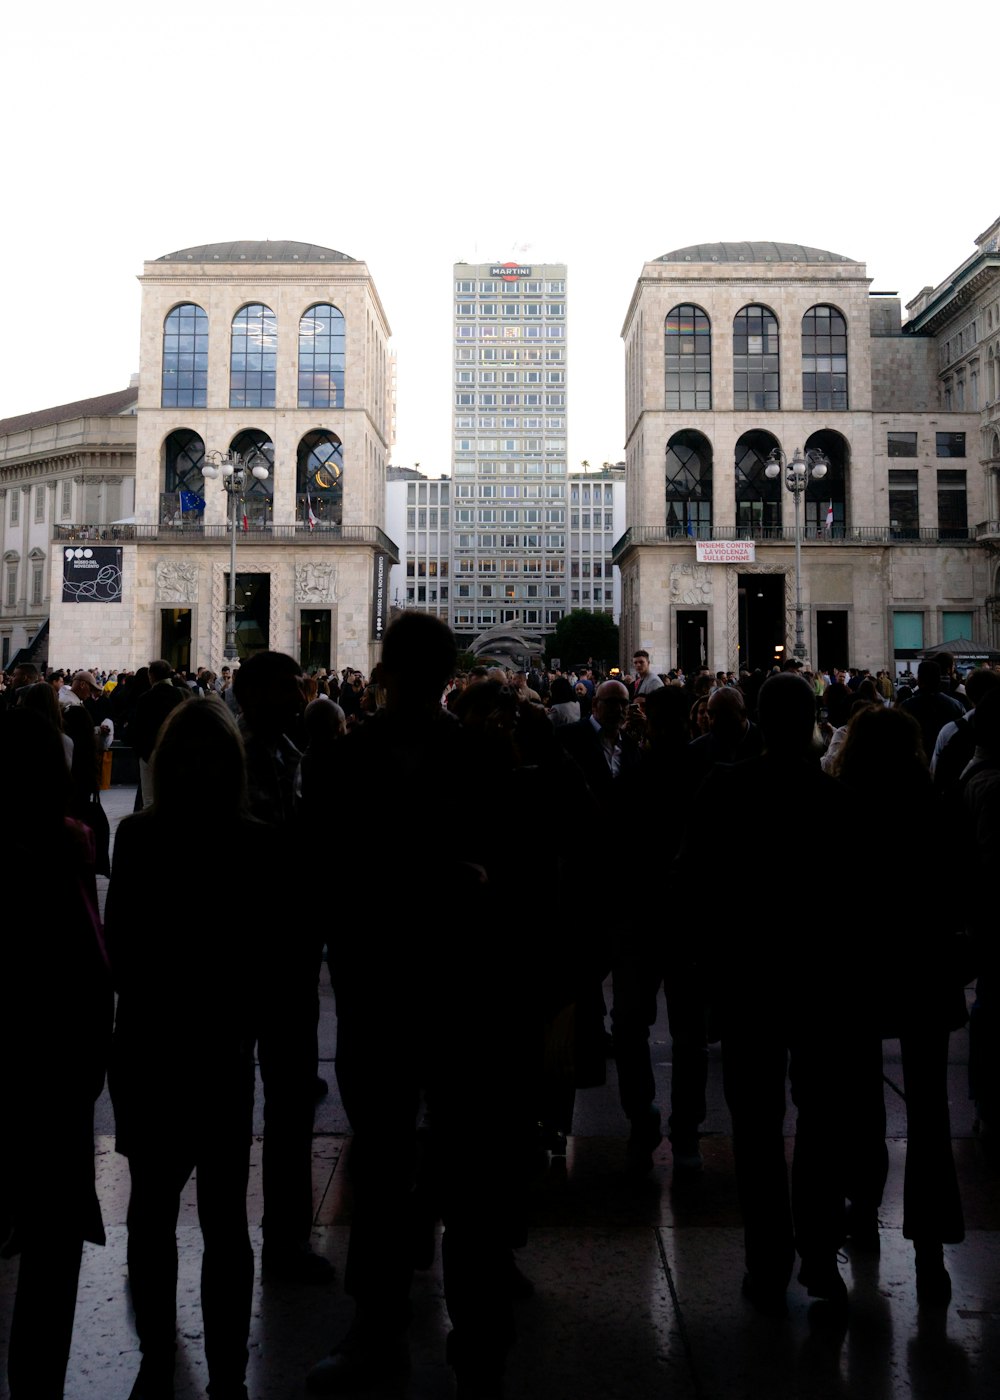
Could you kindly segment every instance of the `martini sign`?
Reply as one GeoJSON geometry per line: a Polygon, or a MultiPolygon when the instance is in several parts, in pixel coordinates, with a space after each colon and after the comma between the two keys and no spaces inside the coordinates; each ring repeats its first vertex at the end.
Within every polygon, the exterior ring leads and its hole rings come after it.
{"type": "Polygon", "coordinates": [[[510,262],[499,265],[491,265],[490,270],[491,277],[499,278],[505,281],[516,281],[520,278],[531,277],[533,267],[510,262]]]}

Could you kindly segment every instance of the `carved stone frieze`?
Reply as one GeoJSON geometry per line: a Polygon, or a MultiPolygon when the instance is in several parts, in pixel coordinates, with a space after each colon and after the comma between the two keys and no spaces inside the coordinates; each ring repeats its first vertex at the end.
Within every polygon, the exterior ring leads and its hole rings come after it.
{"type": "Polygon", "coordinates": [[[671,602],[677,606],[704,608],[711,604],[713,596],[713,587],[710,567],[702,564],[678,563],[671,566],[670,575],[670,588],[671,602]]]}
{"type": "Polygon", "coordinates": [[[300,604],[311,605],[332,603],[335,599],[336,587],[336,566],[334,562],[308,562],[295,566],[295,601],[300,604]]]}
{"type": "Polygon", "coordinates": [[[197,566],[194,562],[159,559],[156,564],[155,595],[157,603],[190,606],[196,601],[197,589],[197,566]]]}

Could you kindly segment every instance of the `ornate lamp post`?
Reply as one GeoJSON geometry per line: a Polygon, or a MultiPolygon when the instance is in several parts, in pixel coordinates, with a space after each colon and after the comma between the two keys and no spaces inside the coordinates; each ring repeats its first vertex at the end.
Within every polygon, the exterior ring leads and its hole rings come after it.
{"type": "Polygon", "coordinates": [[[237,536],[240,508],[244,502],[250,476],[259,481],[265,481],[270,474],[264,460],[273,461],[273,447],[269,456],[266,450],[268,445],[256,448],[245,456],[232,450],[226,453],[206,452],[202,468],[203,476],[213,481],[221,475],[223,486],[228,496],[228,515],[230,535],[230,563],[228,597],[226,609],[226,639],[223,653],[225,660],[231,662],[238,659],[236,640],[236,564],[237,536]]]}
{"type": "Polygon", "coordinates": [[[795,512],[795,636],[794,655],[801,662],[806,657],[801,590],[801,501],[810,480],[819,480],[826,476],[829,464],[825,454],[819,449],[808,449],[804,455],[798,446],[791,459],[787,458],[780,448],[774,448],[768,457],[764,475],[773,481],[784,470],[785,486],[793,495],[795,512]]]}

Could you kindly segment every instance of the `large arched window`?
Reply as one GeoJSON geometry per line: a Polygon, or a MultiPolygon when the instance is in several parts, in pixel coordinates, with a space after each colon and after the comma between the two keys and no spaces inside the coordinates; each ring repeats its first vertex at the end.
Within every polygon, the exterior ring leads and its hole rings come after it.
{"type": "Polygon", "coordinates": [[[320,304],[309,308],[300,320],[298,350],[298,407],[303,408],[331,408],[344,407],[345,325],[343,314],[332,304],[320,304]]]}
{"type": "Polygon", "coordinates": [[[239,454],[244,460],[248,469],[246,479],[244,507],[248,525],[257,528],[263,528],[271,523],[274,483],[274,447],[270,436],[261,430],[251,428],[240,431],[231,441],[230,450],[239,454]],[[252,468],[258,464],[267,468],[268,476],[263,482],[252,476],[252,468]]]}
{"type": "Polygon", "coordinates": [[[836,308],[828,305],[818,305],[809,309],[803,317],[802,335],[803,410],[847,411],[848,406],[848,374],[847,329],[845,318],[836,308]]]}
{"type": "Polygon", "coordinates": [[[709,319],[699,307],[684,303],[670,311],[665,320],[665,368],[666,410],[711,410],[711,331],[709,319]]]}
{"type": "Polygon", "coordinates": [[[297,519],[309,528],[328,528],[341,525],[343,520],[343,452],[341,440],[333,433],[324,429],[317,429],[305,435],[299,443],[297,457],[297,519]]]}
{"type": "Polygon", "coordinates": [[[185,303],[174,308],[165,319],[163,331],[161,392],[161,407],[205,407],[207,400],[208,336],[208,319],[204,310],[196,304],[185,303]]]}
{"type": "Polygon", "coordinates": [[[693,430],[682,430],[672,436],[668,443],[666,455],[666,525],[668,534],[673,537],[707,538],[711,536],[712,516],[712,448],[707,438],[693,430]]]}
{"type": "Polygon", "coordinates": [[[779,529],[781,525],[782,499],[783,486],[780,478],[768,479],[765,474],[768,455],[780,445],[771,434],[762,430],[752,430],[742,435],[736,443],[735,454],[736,525],[755,536],[779,529]]]}
{"type": "Polygon", "coordinates": [[[163,447],[163,486],[160,515],[161,523],[182,524],[197,524],[202,522],[204,510],[204,488],[203,463],[205,448],[202,438],[195,431],[180,427],[169,434],[163,447]]]}
{"type": "Polygon", "coordinates": [[[843,538],[846,527],[846,494],[850,457],[849,443],[841,434],[832,430],[822,430],[811,435],[804,444],[805,450],[820,449],[826,456],[829,465],[826,475],[819,480],[811,479],[806,487],[803,522],[807,538],[843,538]]]}
{"type": "Polygon", "coordinates": [[[277,324],[275,314],[263,304],[251,304],[242,308],[233,319],[231,336],[230,407],[275,407],[277,340],[277,324]]]}
{"type": "Polygon", "coordinates": [[[762,305],[750,305],[740,310],[734,320],[733,336],[734,410],[775,410],[780,408],[779,339],[778,322],[772,311],[762,305]]]}

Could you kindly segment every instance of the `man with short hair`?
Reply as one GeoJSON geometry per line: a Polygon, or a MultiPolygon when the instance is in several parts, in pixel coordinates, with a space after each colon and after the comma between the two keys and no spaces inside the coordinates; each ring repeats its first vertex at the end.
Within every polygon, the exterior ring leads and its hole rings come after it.
{"type": "Polygon", "coordinates": [[[162,659],[151,662],[148,667],[151,689],[138,698],[134,718],[129,728],[129,739],[139,759],[140,787],[143,807],[149,806],[153,799],[151,759],[161,727],[169,714],[184,700],[184,693],[171,684],[172,668],[168,662],[162,659]]]}
{"type": "Polygon", "coordinates": [[[714,763],[734,763],[758,756],[761,751],[760,731],[748,718],[744,696],[737,687],[721,686],[712,691],[708,699],[707,711],[709,723],[709,732],[694,739],[689,747],[689,772],[694,791],[714,763]]]}
{"type": "Polygon", "coordinates": [[[69,706],[82,704],[99,694],[101,689],[93,673],[83,670],[79,670],[73,675],[72,680],[68,685],[64,683],[57,696],[60,706],[65,709],[69,706]]]}
{"type": "Polygon", "coordinates": [[[602,683],[596,691],[591,715],[559,730],[560,741],[581,770],[595,799],[601,801],[611,797],[615,779],[638,762],[639,749],[637,744],[623,729],[629,703],[628,691],[622,682],[609,680],[602,683]]]}
{"type": "Polygon", "coordinates": [[[9,687],[3,692],[3,699],[2,703],[4,708],[12,708],[19,702],[19,692],[39,681],[39,668],[32,663],[19,663],[14,669],[9,687]]]}
{"type": "Polygon", "coordinates": [[[957,699],[943,692],[941,671],[936,661],[925,659],[919,663],[917,675],[917,690],[910,698],[904,701],[900,707],[912,716],[920,725],[925,755],[929,761],[934,752],[938,735],[945,724],[959,719],[965,712],[965,706],[957,699]]]}
{"type": "Polygon", "coordinates": [[[662,687],[663,683],[658,675],[651,670],[649,652],[641,648],[634,653],[633,662],[635,669],[635,685],[632,694],[632,699],[637,701],[641,697],[649,694],[662,687]]]}

